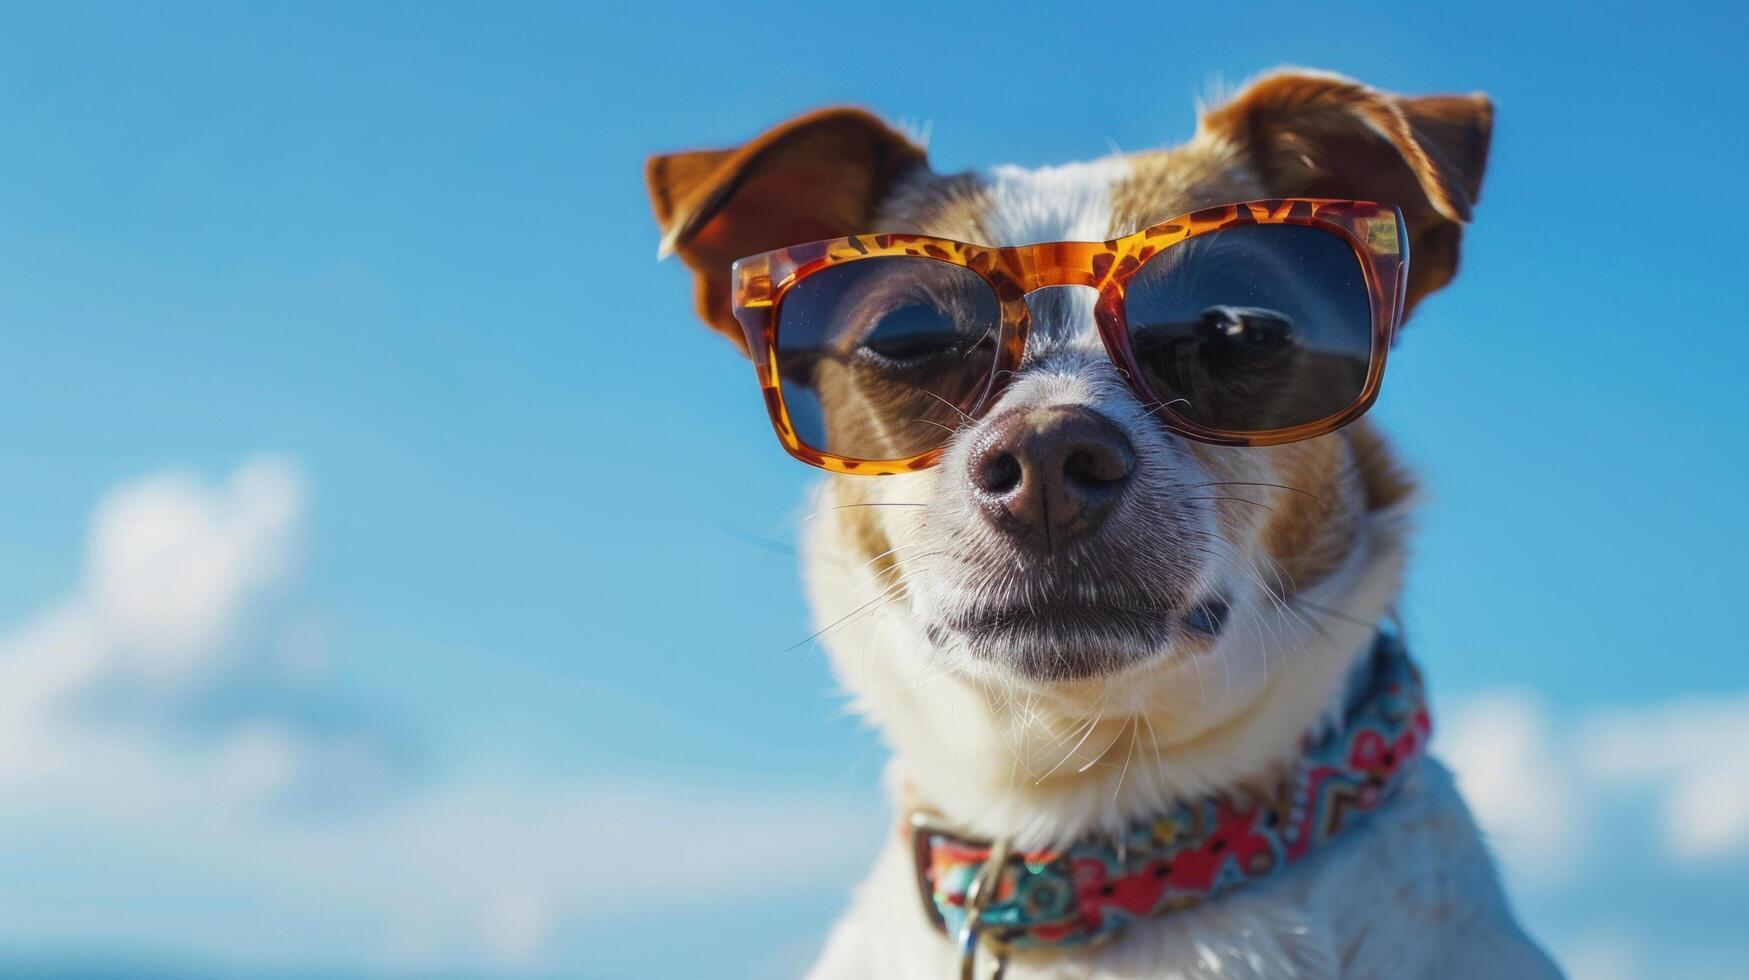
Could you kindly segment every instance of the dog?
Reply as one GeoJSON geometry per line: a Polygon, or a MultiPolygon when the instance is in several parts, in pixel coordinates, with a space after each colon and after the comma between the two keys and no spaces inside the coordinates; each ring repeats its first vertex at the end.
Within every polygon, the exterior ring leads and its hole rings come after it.
{"type": "Polygon", "coordinates": [[[825,109],[784,123],[741,147],[653,156],[645,168],[662,244],[693,272],[699,317],[753,356],[780,439],[795,456],[833,471],[806,526],[806,580],[837,678],[893,750],[886,777],[901,820],[810,975],[877,978],[969,976],[992,969],[1009,977],[1555,977],[1559,970],[1513,918],[1487,849],[1447,770],[1424,753],[1428,715],[1394,620],[1414,485],[1363,413],[1370,396],[1363,327],[1313,337],[1368,282],[1386,350],[1401,319],[1453,277],[1488,157],[1493,107],[1484,95],[1401,97],[1328,73],[1281,69],[1203,112],[1185,145],[1048,168],[936,174],[917,141],[860,109],[825,109]],[[1301,423],[1339,393],[1360,400],[1317,432],[1227,437],[1211,430],[1301,423]],[[1276,287],[1296,298],[1342,292],[1323,312],[1246,303],[1276,287]],[[1145,304],[1207,306],[1133,325],[1145,304]],[[1340,274],[1304,270],[1334,248],[1340,274]],[[1147,397],[1177,383],[1196,397],[1147,397]]]}

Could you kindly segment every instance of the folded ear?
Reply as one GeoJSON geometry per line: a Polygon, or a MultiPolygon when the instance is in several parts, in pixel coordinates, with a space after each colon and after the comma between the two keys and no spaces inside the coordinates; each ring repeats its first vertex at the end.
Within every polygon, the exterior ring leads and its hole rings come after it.
{"type": "Polygon", "coordinates": [[[1199,127],[1205,133],[1241,146],[1271,195],[1344,198],[1394,204],[1402,210],[1409,229],[1410,270],[1405,311],[1450,280],[1457,268],[1462,229],[1478,199],[1490,141],[1493,107],[1485,95],[1401,97],[1335,75],[1292,71],[1271,74],[1253,83],[1227,103],[1204,114],[1199,127]]]}
{"type": "Polygon", "coordinates": [[[875,116],[856,108],[824,109],[790,120],[736,149],[687,152],[650,157],[646,166],[647,183],[662,235],[659,257],[676,254],[695,272],[697,308],[701,319],[745,349],[745,341],[730,308],[729,272],[737,258],[794,244],[876,230],[868,226],[875,210],[897,177],[925,162],[925,151],[875,116]]]}

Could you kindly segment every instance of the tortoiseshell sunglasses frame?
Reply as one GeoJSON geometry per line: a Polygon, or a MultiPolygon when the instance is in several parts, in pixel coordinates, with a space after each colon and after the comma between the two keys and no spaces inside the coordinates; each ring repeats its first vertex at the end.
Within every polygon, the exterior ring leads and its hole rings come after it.
{"type": "Polygon", "coordinates": [[[944,445],[903,459],[875,460],[843,456],[805,445],[794,430],[784,401],[779,372],[777,336],[783,298],[797,283],[828,266],[882,256],[916,256],[969,268],[991,286],[1000,303],[1002,320],[998,352],[988,380],[958,409],[973,418],[993,400],[1023,363],[1031,322],[1024,296],[1043,287],[1067,285],[1090,286],[1099,291],[1094,316],[1106,351],[1136,395],[1152,407],[1162,400],[1144,386],[1129,340],[1123,301],[1128,280],[1154,255],[1183,241],[1232,227],[1277,224],[1317,228],[1341,237],[1352,247],[1363,272],[1371,304],[1372,330],[1369,366],[1361,395],[1343,411],[1308,424],[1257,432],[1228,431],[1200,426],[1165,407],[1155,415],[1171,430],[1195,441],[1228,446],[1271,446],[1300,441],[1331,432],[1364,414],[1376,400],[1392,338],[1401,318],[1409,260],[1406,230],[1400,211],[1395,206],[1359,201],[1296,198],[1259,200],[1203,209],[1106,242],[1056,242],[992,248],[910,233],[865,234],[795,245],[740,259],[732,266],[733,312],[743,328],[775,432],[785,449],[798,460],[840,474],[889,475],[926,469],[940,460],[944,445]]]}

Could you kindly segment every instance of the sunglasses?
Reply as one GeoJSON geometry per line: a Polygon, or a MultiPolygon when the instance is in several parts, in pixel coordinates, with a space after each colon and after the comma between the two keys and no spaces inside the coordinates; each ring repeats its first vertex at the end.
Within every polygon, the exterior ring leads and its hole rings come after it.
{"type": "Polygon", "coordinates": [[[1108,242],[1057,242],[995,249],[914,234],[868,234],[798,245],[740,259],[733,267],[734,313],[743,328],[776,434],[791,456],[833,472],[884,476],[934,466],[954,432],[992,405],[1026,358],[1031,323],[1026,295],[1047,286],[1087,286],[1096,289],[1095,318],[1105,351],[1146,409],[1167,428],[1192,440],[1218,445],[1269,446],[1304,440],[1336,430],[1366,412],[1377,396],[1391,339],[1401,317],[1409,261],[1401,212],[1391,205],[1322,199],[1278,199],[1207,208],[1108,242]]]}

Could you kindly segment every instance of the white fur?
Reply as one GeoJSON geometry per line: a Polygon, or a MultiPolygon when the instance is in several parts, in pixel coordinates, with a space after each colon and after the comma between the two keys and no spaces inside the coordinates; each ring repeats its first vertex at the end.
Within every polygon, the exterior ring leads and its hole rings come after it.
{"type": "Polygon", "coordinates": [[[993,246],[1015,246],[1047,241],[1101,241],[1108,237],[1112,211],[1111,194],[1114,185],[1131,175],[1133,165],[1120,155],[1097,160],[1029,170],[1013,166],[998,167],[989,172],[987,186],[992,204],[982,217],[981,225],[993,246]]]}
{"type": "MultiPolygon", "coordinates": [[[[888,778],[901,807],[918,800],[974,835],[1011,838],[1023,849],[1056,846],[1093,832],[1111,832],[1186,799],[1235,790],[1291,760],[1302,734],[1334,718],[1346,677],[1397,597],[1404,556],[1401,514],[1371,514],[1345,564],[1303,597],[1338,616],[1314,622],[1275,601],[1251,554],[1182,570],[1188,581],[1221,588],[1232,597],[1232,620],[1216,641],[1173,644],[1111,674],[1066,684],[1025,683],[931,641],[921,624],[931,609],[963,598],[967,573],[937,556],[978,533],[972,516],[955,517],[957,444],[935,470],[881,480],[871,492],[883,503],[929,502],[930,516],[913,507],[883,509],[880,518],[905,569],[906,593],[892,602],[878,601],[891,581],[843,558],[844,513],[823,505],[808,537],[808,581],[834,667],[858,710],[878,724],[895,753],[888,778]]],[[[1479,835],[1443,767],[1428,760],[1390,804],[1323,854],[1200,908],[1141,923],[1095,949],[1014,957],[1009,977],[1548,977],[1559,973],[1514,923],[1479,835]]],[[[1004,396],[1004,406],[1073,403],[1092,406],[1125,426],[1164,497],[1209,478],[1195,458],[1157,428],[1102,361],[1085,304],[1065,303],[1052,310],[1041,355],[1004,396]]],[[[907,846],[895,833],[828,943],[813,977],[925,978],[954,976],[951,945],[923,917],[907,846]]],[[[1111,184],[1129,172],[1126,161],[1115,159],[1033,172],[1004,167],[991,174],[992,211],[981,219],[998,244],[1106,237],[1111,213],[1111,184]]],[[[1174,514],[1189,531],[1233,548],[1209,504],[1174,514]]]]}

